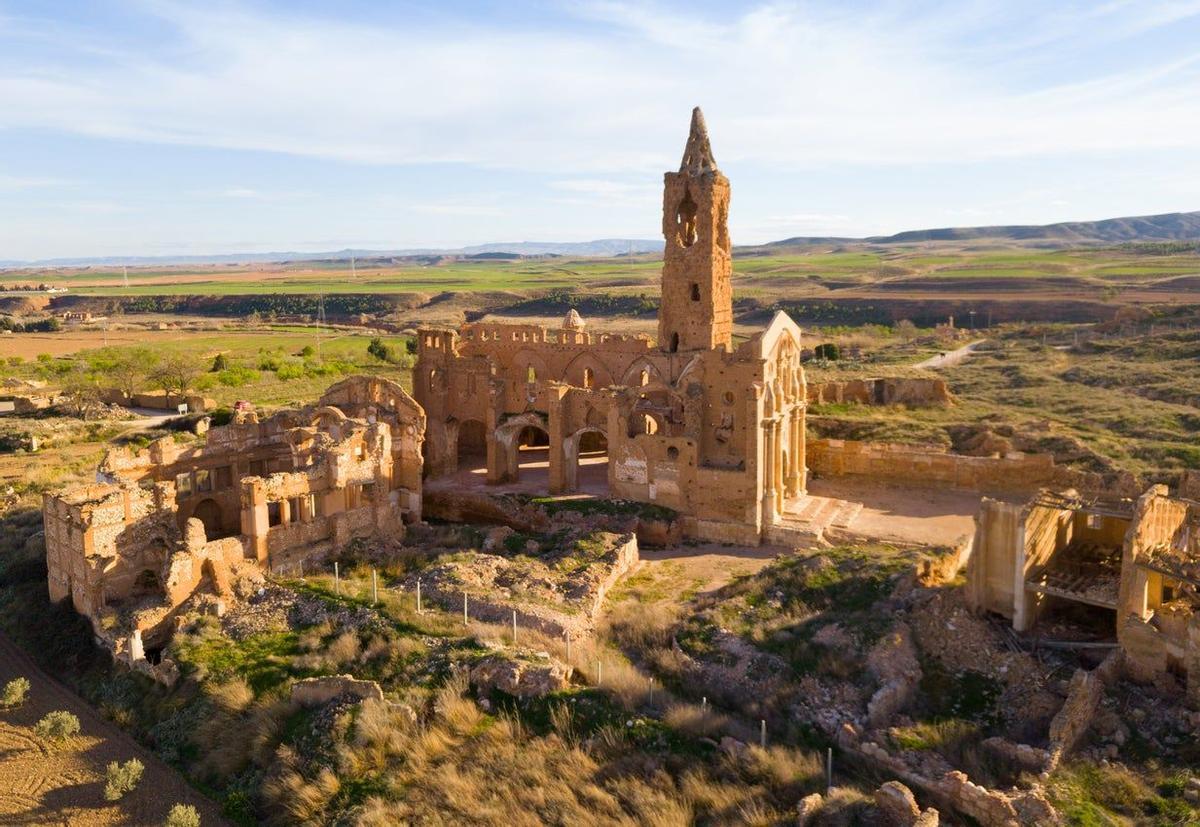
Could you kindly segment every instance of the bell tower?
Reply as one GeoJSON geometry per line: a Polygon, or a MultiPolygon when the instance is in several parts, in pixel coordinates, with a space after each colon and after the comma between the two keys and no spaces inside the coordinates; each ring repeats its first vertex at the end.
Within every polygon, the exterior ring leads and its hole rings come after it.
{"type": "Polygon", "coordinates": [[[664,174],[663,230],[665,241],[658,337],[659,348],[668,353],[730,347],[732,318],[731,248],[727,224],[730,190],[728,179],[716,168],[702,111],[698,107],[693,110],[689,136],[679,171],[664,174]]]}

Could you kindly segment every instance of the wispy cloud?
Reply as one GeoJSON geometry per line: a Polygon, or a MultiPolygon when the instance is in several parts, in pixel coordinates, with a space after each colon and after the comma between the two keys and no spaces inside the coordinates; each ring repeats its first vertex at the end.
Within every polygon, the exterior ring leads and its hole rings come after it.
{"type": "MultiPolygon", "coordinates": [[[[552,35],[531,26],[486,29],[463,19],[389,27],[325,19],[228,3],[196,5],[157,0],[143,7],[174,34],[174,49],[115,53],[74,30],[63,31],[60,47],[34,61],[0,58],[1,124],[137,140],[280,152],[366,163],[455,162],[571,175],[658,170],[672,161],[690,105],[703,104],[709,110],[717,156],[794,168],[837,162],[895,164],[1200,146],[1200,80],[1195,49],[1168,50],[1134,64],[1096,58],[1098,47],[1178,25],[1200,15],[1200,2],[1181,0],[1093,3],[968,3],[952,9],[884,3],[852,12],[810,4],[768,3],[733,16],[602,1],[568,9],[552,35]],[[1013,82],[1030,62],[1049,58],[1079,61],[1069,80],[1013,82]],[[69,56],[85,49],[90,57],[85,67],[69,56]]],[[[22,36],[0,29],[0,39],[22,36]]]]}
{"type": "Polygon", "coordinates": [[[0,191],[14,191],[66,187],[75,186],[78,182],[72,180],[52,177],[44,177],[0,174],[0,191]]]}

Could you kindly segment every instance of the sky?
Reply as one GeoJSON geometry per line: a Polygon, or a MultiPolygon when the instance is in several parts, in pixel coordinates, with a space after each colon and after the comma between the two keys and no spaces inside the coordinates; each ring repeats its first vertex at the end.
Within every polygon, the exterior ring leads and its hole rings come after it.
{"type": "Polygon", "coordinates": [[[732,182],[731,231],[735,243],[751,244],[800,235],[857,236],[931,227],[1083,220],[1200,209],[1200,0],[957,0],[950,2],[838,0],[768,3],[515,0],[435,3],[295,0],[0,1],[0,259],[436,247],[519,240],[560,241],[660,236],[662,172],[678,167],[693,105],[704,108],[717,163],[732,182]]]}

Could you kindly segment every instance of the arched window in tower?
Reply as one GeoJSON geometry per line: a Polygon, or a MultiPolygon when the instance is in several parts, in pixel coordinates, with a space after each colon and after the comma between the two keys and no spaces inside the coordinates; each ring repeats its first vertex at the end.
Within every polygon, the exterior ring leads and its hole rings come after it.
{"type": "Polygon", "coordinates": [[[584,368],[583,375],[583,388],[592,388],[594,383],[594,371],[590,368],[584,368]]]}
{"type": "Polygon", "coordinates": [[[690,289],[690,297],[692,301],[700,301],[701,296],[700,293],[700,287],[698,283],[692,283],[690,289]]]}
{"type": "Polygon", "coordinates": [[[676,224],[677,242],[684,247],[690,247],[695,243],[698,237],[697,217],[698,209],[689,192],[685,192],[684,196],[677,209],[676,224]]]}
{"type": "Polygon", "coordinates": [[[527,383],[531,384],[535,383],[537,379],[536,372],[535,368],[531,364],[527,369],[527,383]]]}
{"type": "Polygon", "coordinates": [[[678,352],[679,346],[679,333],[673,333],[671,337],[670,344],[670,353],[678,352]]]}
{"type": "Polygon", "coordinates": [[[646,386],[649,381],[649,372],[644,369],[640,373],[639,382],[640,386],[646,386]]]}

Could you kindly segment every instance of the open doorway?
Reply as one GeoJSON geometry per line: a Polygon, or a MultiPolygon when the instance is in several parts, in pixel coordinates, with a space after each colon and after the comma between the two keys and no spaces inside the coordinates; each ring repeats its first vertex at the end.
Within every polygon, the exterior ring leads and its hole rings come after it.
{"type": "Polygon", "coordinates": [[[484,423],[478,420],[464,420],[458,425],[456,466],[458,471],[481,475],[486,474],[487,453],[486,430],[484,423]]]}
{"type": "Polygon", "coordinates": [[[564,443],[566,483],[567,490],[599,495],[608,494],[608,471],[609,461],[607,435],[599,428],[585,428],[575,433],[564,443]]]}
{"type": "Polygon", "coordinates": [[[513,481],[520,481],[527,478],[534,473],[544,475],[548,482],[549,450],[550,444],[548,432],[542,428],[534,425],[526,425],[520,431],[514,443],[514,457],[511,466],[513,481]]]}

